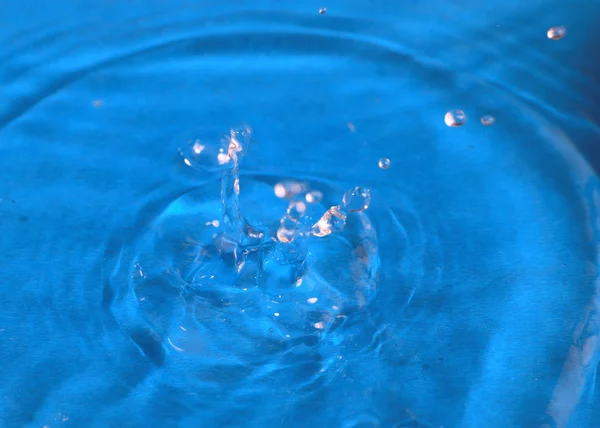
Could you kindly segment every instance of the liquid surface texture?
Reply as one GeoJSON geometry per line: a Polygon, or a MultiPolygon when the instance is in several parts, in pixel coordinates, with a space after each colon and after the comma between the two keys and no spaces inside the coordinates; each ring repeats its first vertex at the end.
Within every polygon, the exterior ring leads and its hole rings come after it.
{"type": "Polygon", "coordinates": [[[600,425],[600,393],[595,382],[600,355],[598,252],[600,241],[600,106],[597,2],[504,1],[412,2],[158,1],[124,2],[56,0],[48,10],[32,0],[5,1],[0,8],[0,359],[0,427],[261,427],[594,428],[600,425]]]}

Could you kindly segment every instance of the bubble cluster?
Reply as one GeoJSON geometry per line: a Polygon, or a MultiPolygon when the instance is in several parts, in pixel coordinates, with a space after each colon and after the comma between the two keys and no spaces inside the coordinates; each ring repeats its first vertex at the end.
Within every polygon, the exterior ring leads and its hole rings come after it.
{"type": "Polygon", "coordinates": [[[486,126],[490,126],[494,124],[495,123],[495,119],[493,116],[489,115],[485,115],[481,117],[480,121],[482,125],[486,126]]]}
{"type": "Polygon", "coordinates": [[[390,167],[391,163],[390,159],[386,158],[382,158],[378,161],[378,165],[380,169],[386,170],[390,167]]]}
{"type": "Polygon", "coordinates": [[[554,40],[558,40],[563,38],[566,34],[566,28],[563,26],[556,26],[551,28],[547,31],[547,35],[548,39],[554,40]]]}
{"type": "Polygon", "coordinates": [[[449,111],[445,115],[444,120],[446,125],[450,127],[458,127],[464,124],[467,119],[466,115],[464,111],[459,109],[454,109],[449,111]]]}

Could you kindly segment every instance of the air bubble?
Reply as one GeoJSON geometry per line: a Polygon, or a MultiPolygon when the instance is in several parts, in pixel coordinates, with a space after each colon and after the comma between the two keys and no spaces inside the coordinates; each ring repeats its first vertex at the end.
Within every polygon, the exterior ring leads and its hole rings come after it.
{"type": "Polygon", "coordinates": [[[359,212],[368,209],[371,199],[371,194],[370,190],[365,188],[360,187],[356,187],[349,190],[344,194],[342,201],[342,207],[346,210],[350,212],[359,212]]]}
{"type": "Polygon", "coordinates": [[[390,159],[386,158],[382,158],[378,161],[378,165],[380,169],[386,170],[390,167],[391,163],[390,159]]]}
{"type": "Polygon", "coordinates": [[[319,10],[319,14],[325,14],[327,10],[326,8],[320,8],[319,10]]]}
{"type": "Polygon", "coordinates": [[[566,34],[566,28],[563,26],[557,26],[550,28],[547,32],[547,37],[552,40],[558,40],[563,38],[566,34]]]}
{"type": "Polygon", "coordinates": [[[467,119],[466,115],[463,110],[457,109],[448,111],[445,115],[444,120],[446,125],[450,127],[458,127],[464,124],[467,119]]]}

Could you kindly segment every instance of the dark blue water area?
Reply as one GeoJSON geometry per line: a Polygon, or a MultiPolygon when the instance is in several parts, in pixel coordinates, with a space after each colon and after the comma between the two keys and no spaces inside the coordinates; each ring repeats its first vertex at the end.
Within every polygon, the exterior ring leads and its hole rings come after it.
{"type": "Polygon", "coordinates": [[[321,1],[129,1],[3,0],[0,11],[0,427],[196,427],[247,426],[588,428],[600,426],[597,368],[600,361],[600,181],[599,1],[321,1]],[[467,116],[463,126],[446,126],[445,114],[459,108],[467,116]],[[546,32],[556,25],[567,29],[562,40],[550,40],[546,32]],[[495,122],[480,123],[489,114],[495,122]]]}

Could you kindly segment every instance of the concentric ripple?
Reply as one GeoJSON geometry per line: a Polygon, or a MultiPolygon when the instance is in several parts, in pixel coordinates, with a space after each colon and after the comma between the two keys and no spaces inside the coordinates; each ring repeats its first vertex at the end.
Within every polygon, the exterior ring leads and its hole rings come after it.
{"type": "MultiPolygon", "coordinates": [[[[433,4],[305,3],[239,2],[202,4],[185,0],[176,5],[74,2],[77,20],[63,25],[50,16],[37,23],[34,10],[11,15],[31,18],[27,32],[12,25],[0,29],[9,39],[0,50],[0,105],[2,250],[6,263],[0,333],[4,339],[1,426],[159,426],[524,427],[588,427],[598,420],[598,299],[599,187],[595,170],[599,87],[582,39],[584,26],[593,27],[594,5],[586,6],[586,16],[568,23],[561,5],[533,2],[519,8],[551,21],[533,25],[506,3],[488,2],[457,11],[433,4]],[[555,25],[565,25],[564,39],[550,41],[545,32],[555,25]],[[252,146],[247,146],[245,126],[226,132],[238,123],[252,126],[252,146]]],[[[67,10],[58,7],[49,13],[67,17],[67,10]]]]}
{"type": "MultiPolygon", "coordinates": [[[[130,334],[142,351],[160,365],[165,359],[164,353],[179,352],[202,359],[204,365],[219,357],[233,365],[248,366],[270,364],[273,371],[282,369],[275,361],[299,347],[317,348],[312,352],[319,353],[319,341],[334,331],[340,336],[345,319],[366,308],[376,295],[380,261],[376,230],[356,200],[360,195],[346,191],[342,202],[351,211],[344,214],[343,225],[330,237],[331,229],[324,232],[330,201],[340,194],[340,190],[322,181],[294,181],[288,177],[283,183],[300,192],[279,198],[274,191],[277,185],[274,177],[240,176],[237,156],[247,149],[233,139],[228,151],[201,144],[199,138],[180,149],[186,165],[208,170],[200,161],[209,160],[223,171],[218,180],[210,181],[174,200],[145,227],[146,232],[130,244],[133,258],[119,262],[129,278],[126,288],[120,292],[126,301],[112,310],[126,327],[133,311],[148,328],[142,339],[138,338],[139,326],[132,327],[130,334]],[[281,227],[301,215],[295,235],[280,236],[281,227]],[[306,201],[316,192],[321,195],[319,203],[306,201]],[[311,231],[310,224],[315,224],[320,233],[311,231]],[[299,209],[295,215],[290,212],[290,206],[299,209]],[[235,186],[232,193],[227,190],[229,185],[235,186]]],[[[323,364],[336,357],[320,353],[323,364]]],[[[325,366],[314,374],[324,374],[325,366]]]]}

